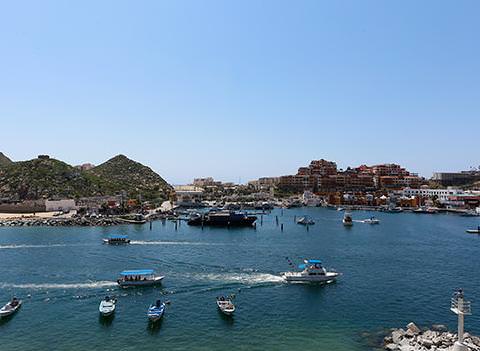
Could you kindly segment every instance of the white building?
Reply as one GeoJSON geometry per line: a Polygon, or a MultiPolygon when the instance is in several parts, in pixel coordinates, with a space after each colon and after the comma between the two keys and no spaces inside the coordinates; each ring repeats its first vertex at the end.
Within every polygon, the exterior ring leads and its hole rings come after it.
{"type": "Polygon", "coordinates": [[[403,189],[403,195],[408,197],[415,196],[427,197],[431,198],[435,196],[441,201],[448,201],[450,196],[464,195],[464,193],[461,189],[451,188],[450,187],[446,189],[438,189],[422,188],[418,189],[406,188],[403,189]]]}
{"type": "Polygon", "coordinates": [[[68,211],[76,209],[76,207],[75,200],[71,199],[63,199],[61,200],[45,200],[45,204],[46,210],[47,212],[60,211],[68,211]]]}
{"type": "Polygon", "coordinates": [[[196,186],[188,185],[182,186],[176,186],[174,190],[175,190],[176,200],[175,205],[180,206],[195,206],[201,203],[203,198],[204,189],[196,186]]]}

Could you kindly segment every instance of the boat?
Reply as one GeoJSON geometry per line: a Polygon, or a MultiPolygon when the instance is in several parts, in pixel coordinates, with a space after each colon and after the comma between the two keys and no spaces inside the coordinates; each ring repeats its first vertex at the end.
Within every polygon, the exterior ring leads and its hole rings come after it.
{"type": "Polygon", "coordinates": [[[371,218],[363,220],[362,222],[364,223],[371,224],[379,224],[380,222],[380,220],[374,217],[371,217],[371,218]]]}
{"type": "Polygon", "coordinates": [[[138,286],[150,286],[160,284],[164,277],[165,276],[156,276],[152,269],[144,269],[142,270],[127,270],[120,273],[120,277],[117,282],[121,287],[138,286]]]}
{"type": "Polygon", "coordinates": [[[0,318],[8,317],[8,316],[12,315],[18,311],[22,304],[22,300],[20,300],[15,297],[13,297],[11,301],[4,305],[0,310],[0,318]]]}
{"type": "Polygon", "coordinates": [[[350,213],[346,212],[344,215],[344,217],[342,221],[344,226],[353,226],[353,221],[350,213]]]}
{"type": "Polygon", "coordinates": [[[340,211],[344,211],[344,208],[340,207],[339,207],[335,210],[340,211]]]}
{"type": "Polygon", "coordinates": [[[297,220],[297,224],[306,225],[311,225],[315,224],[315,221],[309,217],[307,216],[303,216],[305,217],[302,217],[297,220]]]}
{"type": "Polygon", "coordinates": [[[216,303],[219,310],[224,314],[228,316],[232,316],[235,311],[235,306],[232,301],[233,300],[233,296],[219,296],[221,297],[217,297],[216,303]]]}
{"type": "Polygon", "coordinates": [[[111,298],[107,295],[104,300],[101,301],[99,307],[99,311],[102,316],[107,317],[113,315],[115,311],[116,305],[117,300],[115,298],[111,298]]]}
{"type": "Polygon", "coordinates": [[[120,217],[118,219],[126,223],[135,224],[145,224],[146,222],[145,216],[141,214],[135,214],[134,216],[120,217]]]}
{"type": "Polygon", "coordinates": [[[161,300],[158,300],[148,308],[147,315],[148,319],[152,322],[156,322],[160,320],[163,316],[165,311],[165,303],[161,302],[161,300]]]}
{"type": "Polygon", "coordinates": [[[256,216],[250,215],[243,212],[233,211],[211,211],[206,214],[195,214],[189,219],[187,223],[188,225],[197,226],[201,225],[210,226],[253,226],[257,218],[256,216]]]}
{"type": "Polygon", "coordinates": [[[287,282],[304,282],[323,283],[328,282],[335,281],[340,274],[340,273],[333,271],[327,271],[322,265],[321,261],[317,259],[305,259],[303,264],[302,264],[297,267],[303,270],[299,272],[285,272],[281,273],[281,277],[287,282]]]}
{"type": "Polygon", "coordinates": [[[127,235],[111,235],[107,238],[103,239],[103,242],[106,244],[116,245],[129,244],[130,242],[130,240],[127,235]]]}
{"type": "Polygon", "coordinates": [[[467,233],[474,234],[480,234],[480,226],[476,229],[470,229],[466,230],[467,233]]]}
{"type": "Polygon", "coordinates": [[[438,212],[438,210],[436,208],[432,207],[419,207],[419,208],[414,210],[413,212],[419,214],[434,214],[438,212]]]}

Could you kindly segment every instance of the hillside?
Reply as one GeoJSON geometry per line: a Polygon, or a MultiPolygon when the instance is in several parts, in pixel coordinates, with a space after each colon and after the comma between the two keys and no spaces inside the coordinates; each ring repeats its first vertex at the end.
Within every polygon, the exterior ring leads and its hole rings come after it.
{"type": "Polygon", "coordinates": [[[97,177],[102,181],[100,183],[102,190],[109,193],[122,191],[126,191],[129,197],[136,197],[140,194],[144,200],[149,200],[159,198],[166,198],[169,192],[172,188],[165,180],[150,168],[130,159],[123,155],[118,155],[100,165],[85,172],[97,177]]]}
{"type": "Polygon", "coordinates": [[[129,197],[137,198],[140,194],[143,199],[167,198],[170,187],[161,177],[149,168],[129,159],[124,156],[116,156],[110,160],[88,171],[82,171],[63,162],[52,158],[40,158],[27,161],[10,163],[0,168],[0,198],[19,199],[17,200],[47,198],[73,198],[103,195],[114,195],[124,190],[129,197]]]}
{"type": "Polygon", "coordinates": [[[0,167],[7,166],[13,163],[8,157],[1,152],[0,153],[0,167]]]}

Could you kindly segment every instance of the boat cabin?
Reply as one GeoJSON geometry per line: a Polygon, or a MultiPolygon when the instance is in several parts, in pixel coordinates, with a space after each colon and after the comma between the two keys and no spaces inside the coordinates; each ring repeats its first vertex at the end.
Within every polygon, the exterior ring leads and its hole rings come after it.
{"type": "Polygon", "coordinates": [[[150,281],[155,279],[154,271],[150,269],[146,269],[142,270],[129,270],[123,271],[120,273],[120,277],[121,276],[119,280],[126,282],[133,282],[150,281]]]}
{"type": "Polygon", "coordinates": [[[323,275],[327,274],[325,269],[322,265],[320,260],[314,259],[310,259],[308,260],[304,260],[304,264],[299,265],[299,269],[303,269],[303,273],[309,275],[323,275]]]}

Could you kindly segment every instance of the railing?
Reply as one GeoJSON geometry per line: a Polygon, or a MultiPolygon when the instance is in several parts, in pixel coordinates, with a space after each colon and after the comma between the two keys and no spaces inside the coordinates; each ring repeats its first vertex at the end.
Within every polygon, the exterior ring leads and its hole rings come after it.
{"type": "Polygon", "coordinates": [[[471,313],[471,302],[465,300],[463,301],[461,309],[459,309],[459,307],[458,298],[454,297],[451,300],[451,310],[456,313],[461,313],[466,315],[470,315],[471,313]]]}

